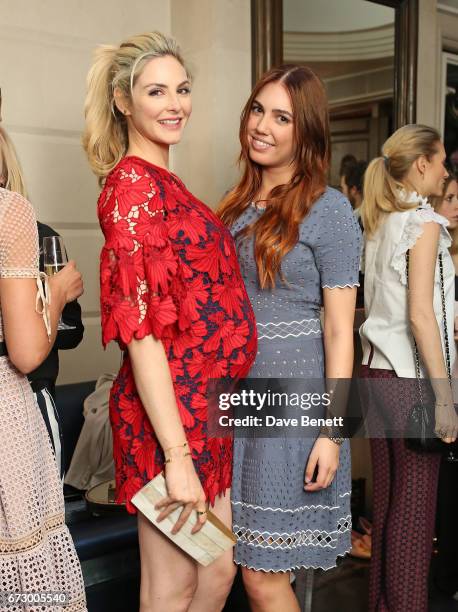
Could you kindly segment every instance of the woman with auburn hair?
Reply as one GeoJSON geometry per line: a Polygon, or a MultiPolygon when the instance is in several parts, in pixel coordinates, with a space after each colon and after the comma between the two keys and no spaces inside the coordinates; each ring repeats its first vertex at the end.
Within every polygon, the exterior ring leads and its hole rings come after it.
{"type": "Polygon", "coordinates": [[[362,217],[365,230],[365,300],[366,320],[360,328],[363,350],[361,377],[368,379],[367,402],[374,482],[372,544],[369,605],[370,612],[426,612],[428,608],[428,574],[432,550],[440,453],[417,453],[405,444],[406,426],[413,407],[424,399],[435,402],[435,433],[447,443],[456,439],[458,422],[448,377],[455,357],[454,343],[446,341],[453,334],[454,268],[448,249],[451,241],[446,229],[447,221],[428,204],[427,197],[441,195],[448,173],[444,167],[445,151],[437,131],[429,126],[410,124],[399,129],[383,144],[382,155],[371,162],[365,175],[362,217]],[[432,397],[427,384],[420,379],[430,378],[432,397]]]}
{"type": "MultiPolygon", "coordinates": [[[[324,388],[324,379],[351,378],[353,363],[353,323],[360,254],[360,231],[349,202],[340,193],[326,185],[330,154],[328,107],[323,84],[309,68],[286,65],[268,71],[256,85],[242,113],[240,130],[242,178],[220,204],[219,215],[236,237],[242,271],[258,324],[258,353],[251,377],[320,379],[320,388],[324,388]],[[322,305],[324,309],[324,331],[319,321],[322,305]]],[[[294,568],[309,567],[328,569],[336,565],[336,558],[350,549],[350,491],[351,485],[349,443],[334,433],[314,430],[299,437],[236,439],[234,448],[233,529],[237,537],[235,560],[240,565],[252,609],[258,611],[297,611],[299,607],[290,585],[290,573],[294,568]]]]}
{"type": "MultiPolygon", "coordinates": [[[[193,512],[194,534],[205,524],[207,502],[227,525],[231,524],[229,488],[232,474],[232,440],[207,437],[207,384],[210,378],[234,379],[248,373],[256,353],[256,328],[253,312],[242,281],[232,237],[211,210],[190,193],[179,178],[168,170],[170,146],[179,142],[191,111],[191,80],[175,40],[154,32],[133,37],[118,46],[99,47],[88,78],[84,144],[91,166],[104,185],[98,201],[98,215],[105,238],[100,267],[103,344],[116,339],[125,355],[110,395],[110,417],[113,431],[117,502],[125,502],[129,513],[137,511],[131,500],[135,493],[164,469],[168,496],[157,505],[162,519],[178,507],[184,507],[172,533],[177,533],[193,512]]],[[[139,511],[138,520],[141,562],[141,612],[171,611],[216,612],[223,607],[234,576],[231,550],[207,567],[200,566],[158,530],[139,511]]]]}

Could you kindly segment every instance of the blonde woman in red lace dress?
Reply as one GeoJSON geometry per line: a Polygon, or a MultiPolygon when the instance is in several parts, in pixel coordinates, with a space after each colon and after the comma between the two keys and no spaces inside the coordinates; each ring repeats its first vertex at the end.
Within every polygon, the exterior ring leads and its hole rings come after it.
{"type": "MultiPolygon", "coordinates": [[[[93,170],[100,177],[103,187],[98,203],[98,215],[105,238],[100,267],[103,344],[116,339],[125,355],[110,397],[110,415],[113,431],[118,501],[125,501],[129,512],[136,513],[130,498],[164,468],[168,495],[160,505],[163,517],[179,506],[183,511],[173,531],[178,531],[191,513],[197,513],[196,532],[205,523],[207,502],[225,523],[231,527],[229,489],[231,485],[232,441],[207,436],[207,384],[210,378],[233,379],[247,374],[256,354],[255,320],[241,277],[231,235],[211,211],[188,191],[180,179],[168,170],[169,146],[178,143],[191,111],[190,80],[175,41],[155,32],[133,37],[119,46],[100,48],[89,76],[84,144],[93,170]]],[[[138,521],[141,558],[141,612],[188,610],[192,612],[221,611],[235,575],[231,551],[206,568],[200,567],[171,542],[139,512],[138,521]]]]}

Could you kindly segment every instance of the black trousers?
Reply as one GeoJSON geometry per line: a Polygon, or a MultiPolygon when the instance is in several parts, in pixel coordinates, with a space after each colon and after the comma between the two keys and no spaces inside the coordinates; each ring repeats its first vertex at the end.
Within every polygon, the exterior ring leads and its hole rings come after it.
{"type": "Polygon", "coordinates": [[[62,480],[64,476],[63,440],[62,429],[59,416],[53,397],[46,387],[35,392],[35,396],[46,426],[52,445],[57,464],[58,470],[62,480]]]}
{"type": "Polygon", "coordinates": [[[441,462],[438,491],[436,528],[438,540],[438,554],[436,558],[434,577],[437,588],[450,596],[458,592],[458,465],[458,461],[450,462],[444,457],[441,462]]]}

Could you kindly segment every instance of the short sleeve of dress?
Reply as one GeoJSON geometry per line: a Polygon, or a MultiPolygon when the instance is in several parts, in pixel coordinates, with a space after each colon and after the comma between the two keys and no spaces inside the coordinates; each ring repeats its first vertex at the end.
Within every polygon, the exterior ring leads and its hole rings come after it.
{"type": "Polygon", "coordinates": [[[35,213],[32,205],[19,194],[0,189],[0,278],[38,278],[38,234],[35,213]]]}
{"type": "Polygon", "coordinates": [[[165,190],[159,174],[147,173],[143,167],[133,163],[127,167],[115,170],[115,175],[107,183],[99,198],[98,209],[99,218],[105,238],[105,244],[102,250],[100,267],[102,338],[104,346],[115,339],[123,349],[133,338],[140,339],[150,334],[159,339],[171,331],[178,319],[178,303],[170,286],[181,271],[179,259],[173,248],[168,232],[166,220],[171,204],[165,195],[165,190]]]}
{"type": "MultiPolygon", "coordinates": [[[[451,245],[451,237],[447,230],[448,221],[443,217],[435,212],[431,205],[425,204],[404,214],[406,217],[401,236],[396,247],[390,263],[393,269],[398,272],[401,283],[406,286],[407,285],[406,264],[406,252],[413,247],[420,236],[422,235],[424,224],[430,222],[434,222],[440,224],[440,230],[438,252],[446,253],[451,245]]],[[[440,277],[436,273],[436,281],[440,277]]]]}
{"type": "Polygon", "coordinates": [[[318,220],[316,243],[314,247],[314,257],[320,275],[322,288],[350,287],[359,286],[359,277],[361,250],[362,241],[360,228],[351,206],[347,199],[337,191],[329,189],[317,204],[319,208],[317,212],[318,220]]]}

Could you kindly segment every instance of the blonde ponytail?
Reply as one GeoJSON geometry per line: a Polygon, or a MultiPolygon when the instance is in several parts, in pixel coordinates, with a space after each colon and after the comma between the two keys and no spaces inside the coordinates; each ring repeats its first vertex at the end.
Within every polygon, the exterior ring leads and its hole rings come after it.
{"type": "Polygon", "coordinates": [[[174,56],[184,67],[184,62],[177,44],[175,40],[158,32],[153,32],[134,36],[119,46],[103,45],[96,49],[94,62],[88,74],[85,107],[86,126],[83,136],[83,145],[93,171],[101,182],[117,164],[126,153],[128,146],[128,136],[126,119],[116,106],[114,99],[114,92],[117,87],[126,100],[131,100],[132,90],[136,80],[149,60],[157,57],[174,56]]]}
{"type": "Polygon", "coordinates": [[[412,165],[419,157],[425,155],[429,160],[437,151],[437,146],[440,140],[440,135],[435,129],[424,125],[414,124],[409,124],[397,130],[385,143],[382,148],[382,156],[371,161],[365,173],[363,193],[364,199],[361,209],[361,215],[365,231],[369,237],[376,231],[385,213],[407,210],[416,204],[403,201],[399,196],[399,190],[409,186],[405,184],[407,175],[412,165]]]}
{"type": "MultiPolygon", "coordinates": [[[[389,162],[389,158],[381,156],[372,160],[368,166],[365,173],[363,190],[364,196],[364,200],[361,209],[361,216],[365,231],[369,237],[378,227],[382,214],[397,209],[398,203],[398,191],[401,186],[390,174],[387,168],[389,162]]],[[[403,206],[402,201],[398,206],[403,206]]]]}
{"type": "Polygon", "coordinates": [[[127,149],[127,133],[125,121],[116,116],[112,87],[113,73],[113,68],[117,47],[105,45],[95,49],[95,60],[88,74],[87,81],[87,94],[85,104],[86,127],[83,137],[83,146],[88,156],[90,165],[97,176],[104,177],[120,160],[124,155],[127,149]]]}
{"type": "Polygon", "coordinates": [[[13,143],[5,130],[0,127],[0,156],[1,166],[5,189],[21,194],[24,198],[28,199],[28,195],[25,183],[23,172],[13,143]]]}

